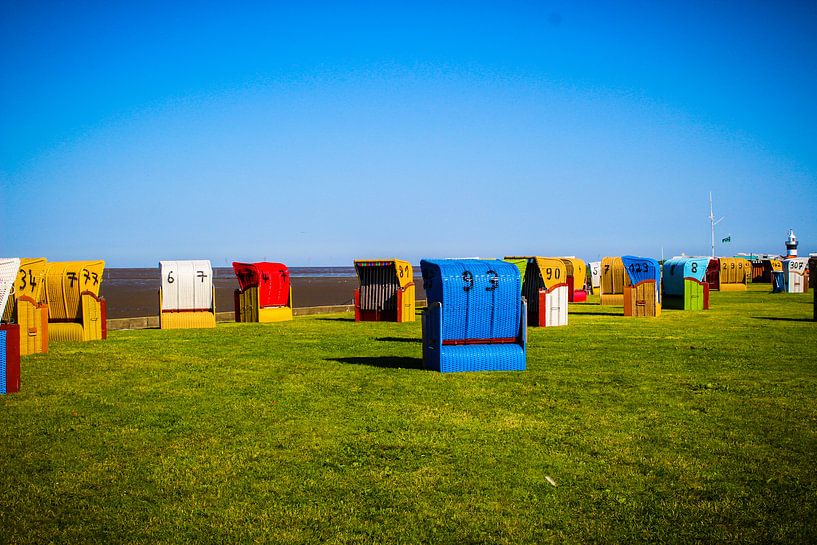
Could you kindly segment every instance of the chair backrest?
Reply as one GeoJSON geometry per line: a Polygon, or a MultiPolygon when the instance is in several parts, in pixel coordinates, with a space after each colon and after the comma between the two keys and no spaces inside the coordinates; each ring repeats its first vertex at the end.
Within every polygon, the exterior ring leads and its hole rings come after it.
{"type": "Polygon", "coordinates": [[[518,337],[520,325],[520,270],[512,263],[500,260],[457,259],[421,260],[423,280],[429,305],[442,303],[442,341],[483,341],[500,340],[506,343],[518,337]]]}
{"type": "Polygon", "coordinates": [[[15,281],[19,270],[20,258],[0,258],[0,316],[2,316],[6,307],[7,302],[14,288],[15,281]]]}
{"type": "Polygon", "coordinates": [[[719,259],[720,267],[720,281],[721,285],[726,284],[746,284],[751,275],[750,270],[751,266],[749,261],[743,258],[720,257],[719,259]]]}
{"type": "Polygon", "coordinates": [[[808,269],[808,258],[791,258],[783,260],[783,269],[786,274],[793,274],[804,275],[806,270],[808,269]]]}
{"type": "Polygon", "coordinates": [[[15,299],[19,299],[23,297],[31,298],[35,303],[44,300],[44,292],[46,281],[46,276],[48,269],[48,263],[46,258],[21,258],[17,280],[15,284],[14,295],[15,299]]]}
{"type": "Polygon", "coordinates": [[[662,268],[664,293],[671,295],[683,295],[684,291],[684,280],[691,279],[700,282],[705,282],[707,267],[709,263],[709,258],[673,258],[665,261],[662,268]]]}
{"type": "Polygon", "coordinates": [[[160,261],[160,266],[162,297],[162,311],[211,311],[213,307],[213,274],[210,260],[186,260],[184,261],[160,261]]]}
{"type": "Polygon", "coordinates": [[[595,293],[601,285],[601,264],[600,260],[595,262],[589,262],[588,266],[590,270],[591,281],[591,285],[595,293]]]}
{"type": "Polygon", "coordinates": [[[40,300],[48,304],[49,321],[81,321],[82,312],[81,305],[81,297],[83,293],[89,293],[98,298],[103,277],[105,262],[101,261],[49,262],[47,268],[45,276],[45,288],[42,292],[40,300]]]}
{"type": "Polygon", "coordinates": [[[396,294],[398,289],[404,288],[413,281],[413,270],[411,264],[407,261],[396,259],[374,259],[372,260],[356,260],[354,264],[359,283],[359,296],[360,308],[366,310],[396,310],[397,304],[396,294]]]}
{"type": "Polygon", "coordinates": [[[259,305],[261,308],[279,306],[285,306],[289,304],[290,286],[290,274],[285,264],[268,262],[247,263],[233,262],[232,266],[237,277],[241,291],[251,288],[257,288],[259,305]]]}

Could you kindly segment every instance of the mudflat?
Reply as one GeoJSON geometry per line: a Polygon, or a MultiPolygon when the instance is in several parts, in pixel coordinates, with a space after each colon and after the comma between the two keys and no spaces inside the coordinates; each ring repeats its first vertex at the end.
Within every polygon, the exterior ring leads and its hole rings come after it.
{"type": "MultiPolygon", "coordinates": [[[[159,315],[159,293],[160,281],[158,268],[107,268],[100,292],[107,302],[107,318],[126,318],[159,315]]],[[[318,306],[352,304],[354,300],[354,291],[359,284],[352,267],[340,267],[338,268],[314,268],[314,272],[304,268],[298,269],[297,274],[292,274],[291,279],[294,307],[298,308],[318,306]]],[[[232,268],[214,268],[214,282],[216,290],[216,311],[221,312],[233,311],[234,307],[234,291],[239,287],[232,268]]],[[[425,295],[420,277],[415,277],[416,299],[424,299],[425,295]]]]}

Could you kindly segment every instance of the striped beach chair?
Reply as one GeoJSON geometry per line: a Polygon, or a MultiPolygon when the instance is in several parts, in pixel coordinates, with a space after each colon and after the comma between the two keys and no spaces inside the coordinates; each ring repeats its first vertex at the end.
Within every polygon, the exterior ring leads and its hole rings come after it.
{"type": "Polygon", "coordinates": [[[413,269],[409,262],[397,259],[378,259],[374,260],[355,260],[354,265],[359,281],[359,287],[354,291],[355,321],[378,321],[411,322],[415,321],[415,288],[413,280],[413,269]]]}

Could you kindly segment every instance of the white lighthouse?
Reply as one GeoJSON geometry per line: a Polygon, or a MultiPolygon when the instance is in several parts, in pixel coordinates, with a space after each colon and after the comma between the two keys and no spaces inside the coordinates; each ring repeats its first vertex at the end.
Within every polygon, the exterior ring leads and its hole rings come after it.
{"type": "Polygon", "coordinates": [[[786,258],[797,258],[797,248],[798,244],[796,236],[793,230],[790,228],[786,243],[786,247],[787,251],[786,258]]]}

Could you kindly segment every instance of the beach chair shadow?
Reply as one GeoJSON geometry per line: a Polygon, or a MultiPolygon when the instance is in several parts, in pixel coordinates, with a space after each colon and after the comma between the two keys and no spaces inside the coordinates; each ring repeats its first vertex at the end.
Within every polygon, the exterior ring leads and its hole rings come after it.
{"type": "Polygon", "coordinates": [[[374,339],[381,342],[392,342],[413,343],[421,343],[423,339],[417,338],[390,337],[382,337],[374,339]]]}
{"type": "Polygon", "coordinates": [[[422,358],[408,357],[380,356],[374,357],[355,357],[333,358],[328,358],[324,361],[331,361],[345,364],[360,365],[366,365],[374,367],[393,369],[414,369],[419,370],[423,369],[422,358]]]}
{"type": "Polygon", "coordinates": [[[754,319],[772,321],[778,321],[801,322],[813,322],[814,320],[810,318],[802,318],[780,317],[773,317],[753,316],[752,318],[754,319]]]}
{"type": "Polygon", "coordinates": [[[591,312],[575,311],[571,311],[569,315],[578,316],[618,316],[623,315],[619,312],[591,312]]]}

